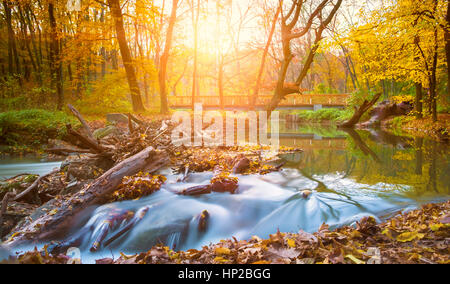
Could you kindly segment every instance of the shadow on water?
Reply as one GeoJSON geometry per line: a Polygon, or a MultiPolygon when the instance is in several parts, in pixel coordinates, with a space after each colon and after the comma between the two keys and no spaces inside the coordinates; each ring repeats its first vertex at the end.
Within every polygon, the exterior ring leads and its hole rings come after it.
{"type": "MultiPolygon", "coordinates": [[[[324,222],[334,227],[353,223],[365,216],[373,216],[380,220],[404,209],[413,209],[425,203],[448,200],[450,190],[450,171],[448,145],[420,138],[399,137],[382,131],[341,131],[331,126],[325,127],[302,125],[285,125],[281,128],[280,145],[304,148],[304,153],[283,156],[287,163],[282,171],[262,176],[240,176],[238,195],[216,193],[197,197],[178,196],[172,192],[192,186],[207,184],[212,177],[212,173],[200,173],[191,175],[185,183],[176,183],[179,176],[173,175],[169,169],[162,171],[169,179],[159,192],[139,200],[108,204],[86,214],[87,222],[73,228],[71,236],[83,231],[83,240],[79,246],[85,261],[116,255],[120,252],[135,253],[147,250],[156,244],[163,244],[176,249],[198,248],[228,238],[247,239],[255,235],[265,238],[276,231],[295,232],[301,229],[311,232],[316,231],[324,222]],[[96,253],[89,252],[89,248],[102,230],[102,226],[115,209],[136,212],[146,206],[150,206],[145,217],[130,230],[96,253]],[[205,210],[210,213],[206,231],[199,231],[198,215],[205,210]],[[306,189],[313,193],[307,198],[301,193],[306,189]]],[[[125,220],[113,227],[109,235],[113,235],[128,225],[125,220]]]]}

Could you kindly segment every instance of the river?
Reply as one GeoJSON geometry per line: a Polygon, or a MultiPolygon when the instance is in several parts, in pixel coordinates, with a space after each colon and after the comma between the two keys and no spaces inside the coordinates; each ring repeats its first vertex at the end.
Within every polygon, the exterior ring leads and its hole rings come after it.
{"type": "MultiPolygon", "coordinates": [[[[303,153],[282,156],[287,162],[282,171],[262,176],[239,176],[238,194],[215,193],[198,197],[176,196],[173,191],[197,185],[209,183],[213,173],[193,173],[185,183],[176,183],[179,176],[172,174],[169,168],[161,172],[169,178],[159,192],[139,200],[104,205],[89,211],[67,236],[71,236],[85,228],[91,227],[90,233],[83,233],[84,240],[80,250],[84,262],[92,262],[96,259],[114,256],[118,257],[120,252],[132,254],[148,250],[154,245],[162,243],[176,250],[198,249],[205,245],[229,238],[248,239],[255,235],[264,238],[278,230],[285,232],[296,232],[301,229],[313,233],[324,223],[334,227],[351,224],[365,216],[373,216],[380,221],[402,210],[410,210],[426,203],[446,201],[450,196],[450,169],[448,145],[420,138],[398,136],[382,131],[341,131],[331,126],[286,124],[281,127],[280,144],[286,146],[294,146],[304,149],[303,153]],[[137,211],[146,206],[150,208],[144,219],[129,232],[96,253],[89,252],[89,248],[110,212],[114,209],[137,211]],[[205,209],[211,214],[206,232],[199,232],[196,218],[205,209]],[[312,194],[306,200],[300,193],[304,190],[311,190],[312,194]]],[[[0,176],[15,175],[17,171],[38,173],[34,170],[50,171],[54,164],[26,163],[10,163],[0,163],[0,176]]]]}

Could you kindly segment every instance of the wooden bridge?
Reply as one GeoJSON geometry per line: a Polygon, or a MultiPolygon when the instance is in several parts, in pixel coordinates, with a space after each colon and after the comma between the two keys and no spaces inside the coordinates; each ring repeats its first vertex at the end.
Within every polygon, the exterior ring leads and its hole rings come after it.
{"type": "MultiPolygon", "coordinates": [[[[286,99],[282,101],[277,109],[314,109],[314,110],[322,108],[343,108],[347,106],[347,100],[350,95],[348,94],[294,94],[286,96],[286,99]]],[[[249,105],[249,96],[224,96],[224,109],[230,110],[243,109],[247,109],[249,105]]],[[[173,97],[169,97],[169,104],[172,109],[192,109],[192,97],[188,96],[179,96],[173,97]]],[[[200,96],[195,98],[196,103],[202,103],[204,109],[220,109],[220,100],[219,96],[200,96]]],[[[256,109],[265,109],[268,105],[272,97],[271,95],[263,95],[258,97],[256,104],[256,109]]]]}

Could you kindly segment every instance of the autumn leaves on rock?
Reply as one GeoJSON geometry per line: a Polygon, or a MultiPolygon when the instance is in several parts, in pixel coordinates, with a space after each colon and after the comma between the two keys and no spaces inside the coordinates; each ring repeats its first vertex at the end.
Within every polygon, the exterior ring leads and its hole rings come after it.
{"type": "Polygon", "coordinates": [[[112,197],[112,201],[119,201],[132,200],[147,196],[159,190],[166,180],[166,177],[159,175],[154,176],[147,173],[142,173],[142,172],[132,177],[125,177],[122,182],[118,189],[114,192],[112,197]]]}

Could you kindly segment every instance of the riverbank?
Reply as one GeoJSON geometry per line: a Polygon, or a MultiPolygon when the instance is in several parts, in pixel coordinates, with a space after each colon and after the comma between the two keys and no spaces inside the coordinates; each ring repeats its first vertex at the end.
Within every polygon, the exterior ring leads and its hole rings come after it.
{"type": "Polygon", "coordinates": [[[45,147],[51,139],[64,139],[67,134],[66,125],[71,124],[75,129],[80,125],[74,117],[70,116],[63,112],[50,111],[39,109],[29,109],[31,110],[12,111],[0,113],[0,152],[3,154],[11,154],[44,153],[45,147]]]}
{"type": "Polygon", "coordinates": [[[301,110],[291,111],[284,115],[285,119],[289,122],[300,123],[310,123],[333,124],[338,124],[347,120],[353,115],[353,110],[346,110],[331,108],[325,108],[318,110],[314,111],[310,110],[301,110]]]}
{"type": "Polygon", "coordinates": [[[402,134],[413,135],[411,136],[433,139],[440,142],[446,142],[450,141],[450,114],[439,114],[437,122],[433,122],[431,118],[416,119],[415,117],[409,116],[402,116],[387,120],[382,124],[383,128],[388,130],[397,134],[402,134]]]}
{"type": "MultiPolygon", "coordinates": [[[[137,255],[129,256],[123,254],[117,259],[105,259],[97,260],[97,264],[450,264],[449,248],[450,228],[450,201],[445,203],[424,205],[421,209],[399,214],[382,223],[377,224],[374,218],[364,218],[353,226],[345,226],[332,231],[325,223],[317,232],[312,234],[301,231],[295,234],[278,232],[263,240],[256,236],[249,240],[224,240],[219,243],[203,247],[202,250],[175,251],[163,246],[157,246],[148,251],[137,255]]],[[[25,264],[59,264],[74,263],[72,259],[63,255],[53,256],[45,250],[41,252],[36,250],[21,255],[9,262],[25,264]]]]}

